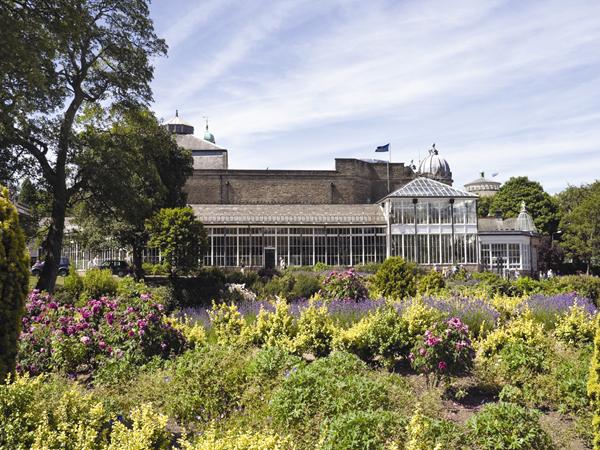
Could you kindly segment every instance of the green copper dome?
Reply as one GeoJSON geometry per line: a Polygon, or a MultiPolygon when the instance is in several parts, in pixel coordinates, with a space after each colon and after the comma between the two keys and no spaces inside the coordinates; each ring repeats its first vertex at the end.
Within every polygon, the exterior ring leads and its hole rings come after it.
{"type": "Polygon", "coordinates": [[[206,141],[208,141],[214,144],[215,143],[215,139],[213,134],[209,131],[208,126],[208,119],[206,122],[206,128],[203,139],[206,141]]]}

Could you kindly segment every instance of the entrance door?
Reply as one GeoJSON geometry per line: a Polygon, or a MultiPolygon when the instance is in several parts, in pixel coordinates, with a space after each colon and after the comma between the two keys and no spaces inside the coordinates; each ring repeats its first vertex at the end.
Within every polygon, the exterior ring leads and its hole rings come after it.
{"type": "Polygon", "coordinates": [[[275,269],[275,248],[265,248],[264,251],[264,260],[265,268],[268,269],[275,269]]]}

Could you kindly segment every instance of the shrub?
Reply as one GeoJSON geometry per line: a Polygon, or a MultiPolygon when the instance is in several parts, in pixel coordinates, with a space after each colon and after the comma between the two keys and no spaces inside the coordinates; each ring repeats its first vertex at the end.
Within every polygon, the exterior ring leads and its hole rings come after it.
{"type": "Polygon", "coordinates": [[[527,276],[523,276],[514,281],[515,292],[521,295],[527,295],[540,293],[544,290],[543,282],[535,280],[527,276]]]}
{"type": "Polygon", "coordinates": [[[89,299],[98,299],[104,296],[114,296],[117,291],[117,282],[109,269],[103,270],[94,268],[88,270],[83,277],[83,290],[80,299],[80,303],[84,303],[89,299]]]}
{"type": "Polygon", "coordinates": [[[407,354],[412,345],[410,338],[407,321],[402,318],[393,305],[387,304],[371,313],[346,330],[341,330],[335,338],[334,348],[352,353],[364,360],[368,360],[381,356],[385,365],[392,366],[397,358],[407,354]]]}
{"type": "Polygon", "coordinates": [[[172,436],[166,429],[168,417],[153,411],[151,404],[144,404],[133,409],[131,413],[131,428],[127,428],[122,422],[118,421],[114,423],[111,435],[111,441],[106,450],[120,450],[124,449],[141,450],[165,450],[171,448],[170,444],[172,436]]]}
{"type": "Polygon", "coordinates": [[[123,298],[134,298],[150,294],[150,289],[144,282],[135,280],[131,277],[125,277],[118,279],[117,283],[116,296],[123,298]]]}
{"type": "Polygon", "coordinates": [[[472,274],[473,279],[478,280],[478,287],[487,293],[488,296],[492,296],[496,294],[509,295],[513,294],[513,287],[510,282],[498,274],[491,272],[476,272],[472,274]]]}
{"type": "Polygon", "coordinates": [[[21,328],[21,320],[24,310],[24,304],[27,293],[29,281],[29,260],[25,243],[25,236],[23,231],[20,227],[16,209],[9,199],[7,189],[0,185],[0,325],[0,384],[4,381],[7,375],[14,372],[17,353],[17,343],[21,328]]]}
{"type": "Polygon", "coordinates": [[[245,320],[239,312],[237,308],[234,304],[217,304],[213,303],[212,309],[208,312],[213,329],[218,343],[222,345],[241,345],[245,344],[248,337],[248,333],[245,320]]]}
{"type": "Polygon", "coordinates": [[[100,366],[114,359],[126,358],[142,363],[156,355],[165,358],[182,351],[185,344],[182,334],[164,321],[165,313],[162,305],[153,301],[151,296],[142,294],[141,298],[124,300],[102,297],[98,300],[90,300],[85,306],[77,308],[72,305],[58,305],[51,296],[34,290],[29,296],[27,304],[27,314],[23,319],[23,331],[21,335],[18,371],[35,374],[52,370],[58,370],[71,375],[80,373],[91,374],[100,366]]]}
{"type": "Polygon", "coordinates": [[[297,368],[303,364],[303,360],[285,350],[278,347],[265,347],[257,352],[254,356],[249,366],[249,371],[252,376],[261,380],[269,379],[273,379],[291,370],[295,367],[297,368]]]}
{"type": "Polygon", "coordinates": [[[532,319],[530,314],[524,314],[503,327],[497,329],[488,335],[478,346],[478,357],[483,367],[495,381],[501,384],[511,384],[520,387],[531,380],[533,376],[547,371],[548,367],[547,361],[550,350],[550,344],[544,331],[543,326],[532,319]]]}
{"type": "Polygon", "coordinates": [[[293,274],[288,272],[281,276],[273,276],[267,283],[263,285],[261,291],[262,295],[270,298],[277,297],[289,298],[291,300],[291,295],[293,291],[296,280],[293,274]]]}
{"type": "Polygon", "coordinates": [[[357,411],[337,416],[324,426],[321,436],[321,450],[369,450],[382,449],[387,442],[393,440],[402,440],[405,421],[397,414],[387,411],[357,411]]]}
{"type": "Polygon", "coordinates": [[[403,299],[416,294],[416,277],[417,267],[414,263],[406,261],[399,257],[392,257],[385,260],[372,279],[372,286],[376,294],[388,299],[403,299]]]}
{"type": "Polygon", "coordinates": [[[210,430],[202,435],[193,445],[186,442],[181,443],[183,450],[293,450],[295,447],[292,441],[289,437],[283,437],[273,432],[267,431],[252,431],[254,430],[243,431],[242,430],[227,430],[224,434],[220,435],[214,430],[210,430]]]}
{"type": "Polygon", "coordinates": [[[93,398],[93,394],[85,392],[76,385],[67,383],[63,380],[54,380],[43,377],[30,378],[26,376],[16,378],[13,382],[6,385],[0,385],[0,447],[4,449],[59,448],[64,449],[101,448],[107,443],[109,416],[102,404],[93,398]]]}
{"type": "Polygon", "coordinates": [[[252,331],[253,340],[254,344],[261,346],[274,346],[293,351],[293,340],[296,334],[296,327],[288,305],[284,300],[280,299],[275,303],[275,312],[269,312],[261,307],[252,331]]]}
{"type": "Polygon", "coordinates": [[[464,441],[462,434],[458,427],[450,422],[432,418],[424,414],[420,403],[415,410],[406,428],[406,446],[401,448],[408,450],[429,450],[462,448],[464,441]]]}
{"type": "Polygon", "coordinates": [[[600,277],[588,275],[571,275],[567,276],[554,277],[544,282],[548,294],[557,293],[576,292],[579,297],[591,298],[598,307],[600,298],[600,277]]]}
{"type": "Polygon", "coordinates": [[[155,264],[145,262],[143,263],[142,264],[142,268],[145,274],[150,275],[168,275],[169,271],[167,265],[163,263],[163,264],[159,263],[155,264]]]}
{"type": "Polygon", "coordinates": [[[443,320],[447,316],[443,312],[426,304],[424,300],[418,297],[412,300],[408,305],[409,306],[404,305],[404,310],[401,317],[407,322],[407,330],[411,340],[410,345],[413,346],[415,342],[437,323],[443,320]]]}
{"type": "Polygon", "coordinates": [[[311,353],[318,357],[325,356],[330,353],[333,337],[335,333],[335,328],[326,306],[319,306],[312,305],[302,310],[297,325],[297,334],[294,340],[294,348],[297,353],[311,353]]]}
{"type": "Polygon", "coordinates": [[[295,275],[295,281],[291,295],[287,298],[294,299],[305,298],[309,298],[316,294],[321,289],[321,285],[320,281],[318,277],[313,275],[299,273],[295,275]]]}
{"type": "Polygon", "coordinates": [[[570,308],[568,313],[563,314],[559,319],[554,332],[557,339],[568,344],[575,345],[585,344],[593,341],[594,334],[595,330],[594,325],[594,317],[586,313],[585,308],[576,304],[570,308]]]}
{"type": "Polygon", "coordinates": [[[492,404],[487,404],[467,422],[472,442],[481,450],[548,450],[556,448],[550,437],[540,426],[538,412],[515,404],[503,402],[492,404]]]}
{"type": "Polygon", "coordinates": [[[351,354],[335,352],[328,357],[319,359],[308,365],[291,372],[273,394],[270,407],[275,422],[287,428],[291,427],[304,426],[310,428],[318,428],[318,424],[323,420],[354,411],[373,411],[386,409],[390,402],[385,384],[368,376],[368,370],[364,363],[351,354]]]}
{"type": "Polygon", "coordinates": [[[593,427],[593,441],[594,449],[596,450],[600,449],[600,315],[596,319],[596,324],[594,344],[594,352],[591,361],[587,389],[588,394],[593,412],[592,429],[593,427]]]}
{"type": "Polygon", "coordinates": [[[224,417],[240,407],[242,395],[246,386],[248,372],[247,367],[247,356],[242,354],[233,347],[211,346],[188,351],[175,360],[171,370],[167,374],[168,378],[163,397],[165,408],[169,415],[185,422],[197,421],[203,423],[207,423],[215,419],[224,417]]]}
{"type": "Polygon", "coordinates": [[[362,277],[357,274],[353,269],[349,269],[343,272],[332,272],[324,279],[322,284],[321,295],[324,299],[333,300],[340,300],[357,301],[365,299],[368,297],[368,293],[363,281],[362,277]]]}
{"type": "Polygon", "coordinates": [[[440,272],[433,270],[422,276],[418,278],[417,285],[417,293],[425,295],[431,295],[436,294],[442,291],[445,287],[445,282],[443,276],[440,272]]]}
{"type": "Polygon", "coordinates": [[[432,384],[437,386],[441,380],[450,375],[458,375],[466,373],[472,368],[474,353],[469,336],[468,327],[457,318],[452,318],[445,322],[443,327],[435,327],[431,330],[426,331],[422,342],[418,343],[414,346],[409,358],[414,369],[426,375],[428,385],[432,384]]]}
{"type": "Polygon", "coordinates": [[[69,274],[64,278],[63,283],[63,288],[65,292],[65,299],[67,303],[75,303],[80,296],[83,291],[83,281],[82,277],[78,274],[75,268],[72,265],[69,269],[69,274]]]}

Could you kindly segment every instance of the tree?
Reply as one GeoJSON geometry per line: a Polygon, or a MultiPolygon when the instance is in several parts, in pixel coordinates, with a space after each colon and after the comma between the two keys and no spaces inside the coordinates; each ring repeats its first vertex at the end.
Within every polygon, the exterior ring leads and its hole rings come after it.
{"type": "Polygon", "coordinates": [[[96,104],[110,105],[118,103],[129,106],[149,103],[152,97],[149,84],[154,74],[149,58],[166,53],[166,44],[155,35],[148,8],[148,0],[51,0],[42,2],[30,0],[4,0],[0,5],[0,28],[3,32],[0,59],[0,136],[0,160],[7,161],[15,170],[41,177],[51,194],[51,212],[47,234],[43,244],[45,263],[37,288],[53,291],[62,246],[66,210],[73,204],[88,181],[87,172],[80,169],[79,161],[88,148],[79,140],[77,126],[83,107],[96,104]]]}
{"type": "Polygon", "coordinates": [[[558,206],[556,200],[547,193],[544,190],[539,182],[529,180],[527,177],[512,177],[504,184],[494,196],[491,205],[491,211],[500,210],[504,218],[513,217],[517,217],[521,208],[521,202],[525,202],[527,208],[530,212],[533,218],[535,225],[539,232],[550,235],[556,232],[559,221],[558,206]]]}
{"type": "Polygon", "coordinates": [[[167,129],[159,124],[152,112],[145,108],[129,109],[116,108],[108,114],[98,109],[95,120],[90,122],[83,135],[91,150],[86,153],[86,160],[81,162],[81,167],[89,169],[88,180],[83,207],[79,209],[78,221],[89,244],[94,243],[98,246],[106,242],[107,237],[111,237],[119,246],[131,248],[135,273],[138,278],[142,275],[142,253],[148,242],[148,234],[145,228],[145,221],[162,208],[184,206],[186,197],[183,187],[193,170],[191,153],[177,145],[167,129]]]}
{"type": "Polygon", "coordinates": [[[492,196],[480,196],[477,200],[477,217],[487,217],[494,214],[494,212],[491,208],[494,197],[492,196]]]}
{"type": "Polygon", "coordinates": [[[160,249],[169,269],[172,282],[176,281],[177,275],[186,275],[196,270],[205,251],[207,243],[206,232],[201,222],[196,219],[193,210],[189,207],[183,208],[164,208],[147,221],[146,226],[150,236],[149,246],[160,249]]]}
{"type": "Polygon", "coordinates": [[[18,201],[29,209],[29,216],[25,216],[21,217],[21,224],[28,241],[38,239],[45,229],[41,225],[42,219],[48,215],[49,211],[48,207],[50,203],[50,196],[48,192],[43,186],[35,185],[30,178],[25,178],[19,189],[18,196],[18,201]]]}
{"type": "Polygon", "coordinates": [[[7,189],[0,185],[0,325],[0,382],[3,382],[7,375],[14,371],[17,352],[17,346],[21,328],[21,320],[24,310],[24,303],[28,288],[29,274],[29,260],[26,249],[24,233],[20,227],[16,209],[9,199],[7,189]]]}
{"type": "Polygon", "coordinates": [[[565,212],[560,223],[562,231],[562,245],[567,255],[574,260],[583,262],[586,266],[588,275],[592,263],[599,261],[600,255],[600,181],[596,181],[592,185],[580,187],[578,191],[571,187],[567,188],[568,192],[561,197],[563,204],[566,198],[570,198],[573,202],[565,206],[565,212]]]}

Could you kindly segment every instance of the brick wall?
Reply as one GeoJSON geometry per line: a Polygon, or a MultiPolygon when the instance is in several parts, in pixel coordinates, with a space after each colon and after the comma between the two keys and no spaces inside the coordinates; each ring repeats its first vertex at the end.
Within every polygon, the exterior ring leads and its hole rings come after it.
{"type": "MultiPolygon", "coordinates": [[[[371,163],[354,159],[336,159],[336,170],[331,171],[323,170],[318,171],[304,170],[195,170],[193,176],[189,179],[185,189],[188,194],[188,203],[195,204],[214,203],[249,204],[344,204],[373,203],[387,194],[387,163],[371,163]]],[[[395,190],[414,178],[414,173],[402,163],[392,163],[390,167],[391,190],[395,190]]]]}

